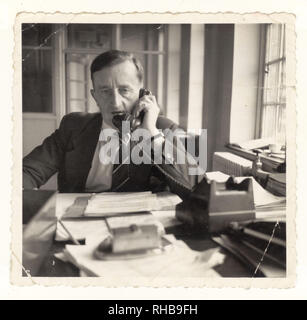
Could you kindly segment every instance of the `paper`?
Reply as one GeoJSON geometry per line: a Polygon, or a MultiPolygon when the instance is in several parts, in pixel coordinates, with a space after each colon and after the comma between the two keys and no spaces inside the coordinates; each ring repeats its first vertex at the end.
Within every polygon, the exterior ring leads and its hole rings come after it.
{"type": "MultiPolygon", "coordinates": [[[[176,220],[174,211],[163,211],[164,218],[161,217],[161,211],[154,211],[158,213],[154,215],[150,213],[142,214],[134,214],[107,218],[107,222],[111,228],[126,226],[136,223],[137,224],[154,224],[158,227],[158,231],[161,235],[165,233],[164,228],[172,225],[181,224],[176,220]]],[[[104,239],[110,233],[104,218],[99,219],[97,218],[81,218],[83,219],[65,220],[63,222],[75,239],[80,240],[85,239],[87,243],[101,239],[104,239]]],[[[58,222],[55,239],[57,241],[66,241],[70,240],[70,237],[60,224],[58,222]]]]}
{"type": "Polygon", "coordinates": [[[252,165],[252,161],[246,159],[232,153],[228,152],[214,152],[213,159],[213,171],[220,171],[233,174],[235,176],[243,176],[247,174],[251,171],[252,165]]]}
{"type": "Polygon", "coordinates": [[[140,212],[150,211],[157,208],[156,195],[150,192],[121,192],[119,193],[108,192],[104,193],[96,194],[89,199],[88,204],[83,215],[88,216],[99,217],[97,216],[104,217],[125,213],[140,212]]]}
{"type": "Polygon", "coordinates": [[[157,277],[204,277],[208,276],[208,272],[212,275],[211,269],[216,265],[221,264],[224,260],[224,256],[216,250],[202,252],[192,251],[183,241],[176,241],[173,236],[171,240],[172,244],[169,246],[164,253],[136,259],[115,261],[105,261],[97,260],[92,256],[96,246],[92,245],[80,246],[67,245],[65,248],[65,253],[70,262],[77,266],[89,276],[110,277],[118,278],[119,277],[145,277],[149,280],[153,280],[157,277]]]}
{"type": "MultiPolygon", "coordinates": [[[[80,240],[86,239],[86,244],[94,238],[103,239],[106,235],[110,235],[108,229],[104,219],[103,220],[91,219],[78,219],[74,220],[64,220],[65,227],[68,229],[75,239],[80,240]]],[[[70,238],[66,231],[63,228],[60,223],[57,223],[57,226],[55,238],[56,241],[66,241],[70,240],[70,238]]]]}
{"type": "Polygon", "coordinates": [[[272,194],[266,190],[252,177],[235,177],[235,182],[239,183],[243,181],[243,180],[247,178],[251,178],[253,183],[254,203],[257,208],[262,206],[275,205],[283,203],[285,203],[285,197],[282,197],[276,196],[272,194]]]}
{"type": "Polygon", "coordinates": [[[170,192],[164,191],[166,192],[160,192],[156,194],[157,196],[157,201],[156,210],[164,210],[162,211],[169,210],[174,210],[177,204],[178,204],[183,201],[182,200],[179,196],[170,192]]]}
{"type": "Polygon", "coordinates": [[[218,171],[212,171],[214,172],[209,172],[205,173],[205,177],[206,177],[208,182],[211,183],[213,180],[219,183],[223,183],[227,181],[230,176],[222,172],[218,171]]]}
{"type": "MultiPolygon", "coordinates": [[[[243,177],[235,177],[234,180],[237,183],[241,183],[244,179],[249,178],[253,179],[252,180],[253,185],[254,201],[255,205],[257,208],[261,208],[263,206],[283,204],[284,207],[285,205],[286,198],[284,197],[275,196],[266,190],[251,176],[245,176],[243,177]]],[[[221,172],[217,171],[213,172],[210,172],[206,173],[206,177],[210,183],[213,179],[217,182],[222,183],[226,182],[230,176],[221,172]]]]}
{"type": "Polygon", "coordinates": [[[56,215],[59,219],[60,218],[67,214],[66,213],[70,206],[71,207],[75,203],[78,198],[81,200],[78,201],[82,201],[83,198],[85,202],[92,194],[88,193],[58,193],[56,199],[56,215]]]}
{"type": "Polygon", "coordinates": [[[253,149],[262,148],[269,145],[270,144],[274,143],[274,138],[260,138],[262,139],[249,140],[244,142],[236,143],[232,143],[232,145],[237,146],[243,149],[251,150],[253,149]]]}
{"type": "Polygon", "coordinates": [[[260,272],[263,276],[268,277],[275,277],[277,278],[282,277],[286,277],[286,270],[278,264],[273,262],[266,258],[262,259],[263,252],[254,251],[250,248],[239,242],[234,240],[228,236],[224,235],[219,236],[221,237],[213,237],[212,239],[223,247],[228,250],[232,253],[240,260],[251,268],[251,276],[255,276],[260,272]]]}
{"type": "Polygon", "coordinates": [[[166,228],[172,227],[183,224],[182,223],[182,222],[177,219],[175,215],[177,215],[176,214],[175,210],[162,210],[160,211],[152,211],[152,215],[159,221],[161,222],[165,229],[166,228]]]}

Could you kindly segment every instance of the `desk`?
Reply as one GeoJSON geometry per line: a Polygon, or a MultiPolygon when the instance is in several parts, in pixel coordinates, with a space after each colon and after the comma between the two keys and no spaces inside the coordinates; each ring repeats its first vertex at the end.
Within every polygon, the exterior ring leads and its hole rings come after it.
{"type": "MultiPolygon", "coordinates": [[[[37,272],[37,276],[46,277],[79,277],[79,270],[73,265],[69,263],[65,263],[54,257],[55,253],[62,251],[66,243],[54,241],[55,225],[50,230],[50,237],[38,238],[36,242],[43,241],[49,242],[48,248],[41,245],[41,252],[39,252],[40,246],[36,244],[38,254],[45,255],[40,267],[37,272]]],[[[192,249],[198,251],[203,251],[211,248],[215,248],[219,247],[210,238],[208,234],[195,234],[193,233],[183,225],[175,225],[177,226],[166,227],[166,234],[173,234],[177,239],[182,240],[192,249]]],[[[215,276],[220,277],[251,277],[253,273],[253,270],[249,270],[236,259],[225,251],[221,250],[226,256],[223,264],[213,268],[215,276]]],[[[56,208],[53,212],[54,217],[53,222],[56,223],[56,216],[61,216],[67,207],[71,205],[79,194],[56,194],[56,208]]],[[[28,228],[27,233],[31,233],[30,229],[38,231],[37,229],[45,218],[44,214],[41,212],[35,219],[31,221],[31,228],[28,228]]],[[[27,196],[31,197],[31,193],[27,196]]],[[[52,212],[48,209],[47,207],[48,212],[52,212]]],[[[174,216],[174,211],[171,212],[174,216]]]]}

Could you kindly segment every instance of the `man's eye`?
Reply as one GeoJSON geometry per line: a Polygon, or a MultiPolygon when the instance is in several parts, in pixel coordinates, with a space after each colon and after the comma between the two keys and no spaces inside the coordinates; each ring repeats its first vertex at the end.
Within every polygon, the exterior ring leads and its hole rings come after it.
{"type": "Polygon", "coordinates": [[[101,89],[100,92],[101,94],[106,95],[110,94],[110,90],[108,89],[101,89]]]}
{"type": "Polygon", "coordinates": [[[131,91],[127,88],[122,88],[118,91],[122,94],[125,95],[129,93],[131,91]]]}

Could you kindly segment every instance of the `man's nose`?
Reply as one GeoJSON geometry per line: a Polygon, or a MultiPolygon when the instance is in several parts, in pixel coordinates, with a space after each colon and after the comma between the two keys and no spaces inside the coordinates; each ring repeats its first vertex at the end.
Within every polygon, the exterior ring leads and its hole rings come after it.
{"type": "Polygon", "coordinates": [[[121,97],[119,92],[117,91],[119,90],[113,90],[111,96],[111,103],[113,107],[120,107],[121,105],[121,97]]]}

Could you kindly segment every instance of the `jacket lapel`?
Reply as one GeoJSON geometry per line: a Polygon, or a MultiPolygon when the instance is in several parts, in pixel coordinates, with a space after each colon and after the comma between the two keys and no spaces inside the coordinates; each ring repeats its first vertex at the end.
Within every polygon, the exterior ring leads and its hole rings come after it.
{"type": "Polygon", "coordinates": [[[74,149],[71,151],[66,153],[66,159],[65,159],[67,187],[67,192],[84,192],[86,180],[90,170],[92,161],[97,143],[99,138],[99,134],[101,129],[102,119],[101,115],[99,114],[90,121],[82,131],[78,137],[73,140],[74,149]]]}

